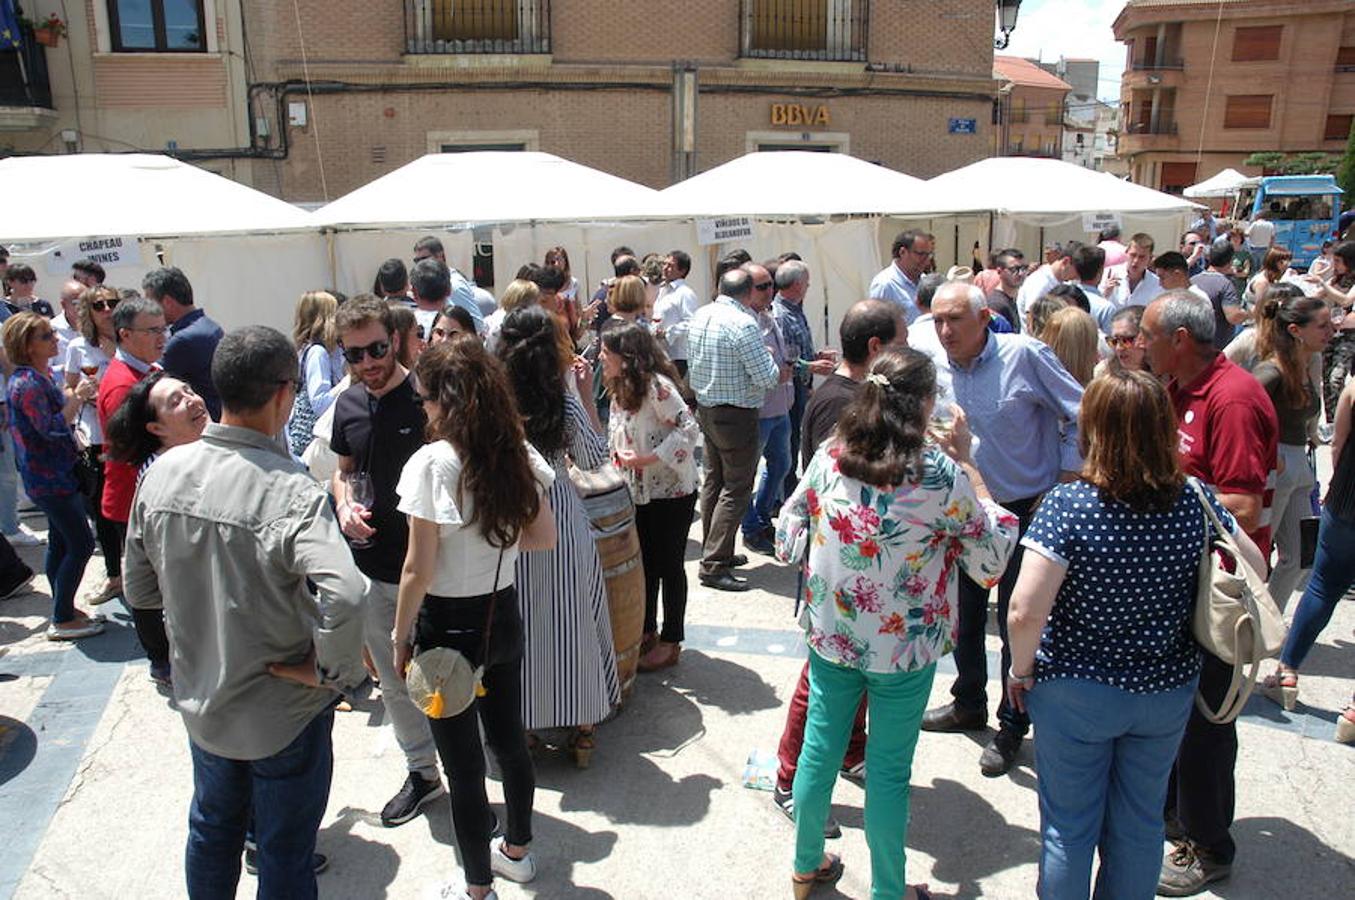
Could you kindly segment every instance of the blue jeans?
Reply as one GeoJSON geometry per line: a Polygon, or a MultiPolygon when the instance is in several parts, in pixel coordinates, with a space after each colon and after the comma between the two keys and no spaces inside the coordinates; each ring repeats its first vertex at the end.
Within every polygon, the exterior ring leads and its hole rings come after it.
{"type": "MultiPolygon", "coordinates": [[[[0,531],[7,535],[18,534],[20,524],[17,512],[17,498],[18,476],[16,457],[12,435],[7,425],[0,426],[0,531]]],[[[0,404],[0,409],[7,410],[7,406],[0,404]]]]}
{"type": "Polygon", "coordinates": [[[313,860],[317,832],[328,801],[333,767],[332,738],[333,708],[314,718],[286,748],[265,759],[245,761],[220,757],[190,742],[194,774],[194,794],[190,808],[186,863],[187,890],[191,900],[233,900],[236,895],[246,831],[251,822],[258,849],[258,897],[303,900],[318,897],[313,860]]]}
{"type": "Polygon", "coordinates": [[[803,744],[793,784],[796,833],[795,872],[809,873],[821,864],[824,847],[824,824],[829,812],[833,787],[853,730],[853,723],[863,694],[868,698],[869,718],[866,747],[865,832],[871,859],[872,900],[898,900],[906,895],[905,847],[909,813],[911,768],[921,723],[936,671],[934,663],[921,670],[889,673],[866,672],[833,664],[809,650],[809,696],[803,744]]]}
{"type": "Polygon", "coordinates": [[[1148,900],[1156,895],[1164,835],[1163,810],[1170,773],[1192,704],[1197,681],[1160,693],[1136,694],[1088,680],[1056,679],[1040,682],[1027,694],[1027,707],[1036,731],[1035,751],[1042,833],[1042,845],[1038,894],[1041,900],[1082,900],[1089,897],[1093,851],[1099,850],[1101,861],[1094,896],[1108,900],[1148,900]]]}
{"type": "Polygon", "coordinates": [[[784,480],[791,467],[790,448],[790,415],[782,415],[758,419],[760,451],[766,462],[752,502],[749,506],[742,523],[742,529],[745,535],[761,533],[770,528],[773,508],[780,499],[784,480]]]}
{"type": "Polygon", "coordinates": [[[1355,543],[1355,523],[1339,518],[1324,508],[1321,515],[1316,552],[1309,582],[1296,609],[1280,658],[1284,665],[1296,669],[1300,667],[1323,629],[1328,623],[1337,604],[1346,591],[1355,581],[1355,555],[1350,552],[1355,543]]]}
{"type": "Polygon", "coordinates": [[[74,619],[75,595],[84,573],[86,565],[93,554],[95,543],[86,515],[82,496],[78,492],[65,495],[34,497],[33,502],[46,516],[50,525],[45,563],[45,573],[51,586],[54,609],[52,619],[53,623],[65,623],[74,619]]]}

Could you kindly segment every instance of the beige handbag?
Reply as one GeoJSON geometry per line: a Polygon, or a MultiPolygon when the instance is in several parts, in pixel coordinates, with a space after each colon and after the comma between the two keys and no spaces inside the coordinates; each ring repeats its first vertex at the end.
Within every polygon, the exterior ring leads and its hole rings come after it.
{"type": "Polygon", "coordinates": [[[1239,715],[1255,686],[1261,661],[1278,656],[1285,640],[1286,630],[1281,613],[1260,576],[1245,562],[1232,535],[1227,531],[1209,503],[1205,490],[1198,480],[1191,478],[1190,483],[1205,510],[1206,541],[1200,565],[1193,628],[1194,637],[1206,651],[1234,667],[1231,682],[1219,710],[1211,710],[1198,690],[1195,699],[1197,709],[1208,720],[1216,724],[1229,724],[1239,715]],[[1235,561],[1235,572],[1229,572],[1223,567],[1221,558],[1212,551],[1215,543],[1235,561]]]}
{"type": "Polygon", "coordinates": [[[487,605],[486,621],[482,634],[479,665],[475,665],[464,653],[448,647],[438,646],[423,650],[411,659],[406,674],[406,688],[411,701],[430,718],[447,718],[462,714],[478,697],[485,696],[483,677],[489,654],[491,630],[498,590],[503,553],[501,548],[496,569],[494,584],[487,605]]]}

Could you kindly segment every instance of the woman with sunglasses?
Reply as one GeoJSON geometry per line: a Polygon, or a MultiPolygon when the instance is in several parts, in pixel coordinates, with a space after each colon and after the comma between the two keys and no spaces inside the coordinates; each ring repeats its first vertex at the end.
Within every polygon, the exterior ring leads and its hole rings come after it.
{"type": "MultiPolygon", "coordinates": [[[[91,399],[80,403],[73,430],[82,449],[78,469],[87,512],[94,523],[96,537],[103,557],[106,575],[104,583],[83,599],[91,605],[101,605],[121,593],[121,540],[117,526],[103,515],[101,504],[104,483],[103,434],[95,402],[91,399]]],[[[109,287],[99,286],[85,290],[78,299],[77,324],[79,335],[68,344],[64,368],[64,394],[69,403],[84,382],[91,382],[95,391],[116,350],[113,311],[120,301],[119,290],[109,287]]]]}
{"type": "Polygon", "coordinates": [[[467,310],[461,307],[453,305],[448,305],[438,315],[433,324],[428,341],[429,347],[452,341],[457,336],[463,334],[478,335],[473,318],[467,310]]]}
{"type": "Polygon", "coordinates": [[[1119,310],[1112,316],[1110,333],[1106,340],[1114,354],[1096,364],[1094,376],[1099,377],[1110,371],[1124,371],[1147,370],[1146,357],[1146,346],[1141,334],[1141,322],[1145,306],[1133,305],[1119,310]]]}
{"type": "Polygon", "coordinates": [[[16,450],[16,459],[26,492],[48,519],[50,529],[45,566],[55,609],[46,635],[49,640],[73,640],[97,634],[103,630],[103,618],[90,616],[75,607],[75,594],[95,546],[75,476],[77,449],[71,426],[82,404],[94,398],[96,388],[91,380],[83,381],[68,399],[50,377],[50,362],[57,352],[57,337],[48,319],[34,312],[21,312],[10,317],[4,324],[2,335],[4,349],[14,369],[8,381],[9,426],[16,450]]]}

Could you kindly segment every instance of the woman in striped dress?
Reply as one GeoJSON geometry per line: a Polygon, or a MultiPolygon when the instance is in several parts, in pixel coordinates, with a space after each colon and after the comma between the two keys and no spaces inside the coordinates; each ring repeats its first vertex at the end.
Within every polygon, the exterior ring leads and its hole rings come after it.
{"type": "MultiPolygon", "coordinates": [[[[594,727],[621,698],[607,601],[599,557],[583,503],[566,474],[567,459],[583,470],[595,468],[607,461],[607,442],[594,428],[580,400],[565,389],[563,372],[568,370],[558,351],[555,317],[537,305],[511,312],[504,320],[497,351],[509,371],[529,442],[554,466],[557,477],[548,495],[559,539],[554,549],[521,553],[515,567],[526,640],[523,677],[523,718],[527,729],[574,728],[570,744],[579,767],[587,767],[594,744],[594,727]]],[[[592,397],[591,371],[584,366],[580,394],[592,397]]]]}

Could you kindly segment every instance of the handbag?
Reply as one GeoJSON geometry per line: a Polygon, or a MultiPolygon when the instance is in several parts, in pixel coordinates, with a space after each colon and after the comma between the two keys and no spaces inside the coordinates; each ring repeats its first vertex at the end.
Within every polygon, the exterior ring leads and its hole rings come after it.
{"type": "Polygon", "coordinates": [[[1261,661],[1278,656],[1284,644],[1286,630],[1281,613],[1260,576],[1245,562],[1232,535],[1225,528],[1210,504],[1203,487],[1195,478],[1189,480],[1205,512],[1206,540],[1200,564],[1192,629],[1197,642],[1207,651],[1233,667],[1232,678],[1219,710],[1211,710],[1198,689],[1195,698],[1196,709],[1209,721],[1216,724],[1229,724],[1239,715],[1255,686],[1261,661]],[[1235,571],[1228,571],[1222,558],[1213,552],[1215,544],[1233,560],[1235,571]]]}
{"type": "Polygon", "coordinates": [[[501,548],[496,569],[494,587],[490,594],[481,648],[479,665],[475,665],[461,652],[448,647],[438,646],[419,652],[410,662],[406,675],[406,686],[410,699],[430,718],[448,718],[458,715],[467,709],[477,697],[484,696],[483,675],[489,652],[489,643],[503,555],[501,548]]]}

